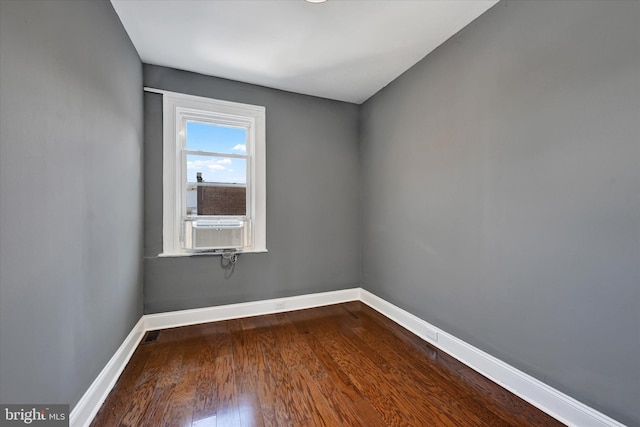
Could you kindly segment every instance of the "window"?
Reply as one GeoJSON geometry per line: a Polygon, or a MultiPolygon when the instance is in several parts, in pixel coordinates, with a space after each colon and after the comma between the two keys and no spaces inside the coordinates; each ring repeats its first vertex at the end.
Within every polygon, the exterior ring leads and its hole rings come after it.
{"type": "Polygon", "coordinates": [[[266,252],[265,157],[265,107],[216,100],[162,91],[163,101],[163,255],[175,255],[232,250],[240,252],[266,252]]]}

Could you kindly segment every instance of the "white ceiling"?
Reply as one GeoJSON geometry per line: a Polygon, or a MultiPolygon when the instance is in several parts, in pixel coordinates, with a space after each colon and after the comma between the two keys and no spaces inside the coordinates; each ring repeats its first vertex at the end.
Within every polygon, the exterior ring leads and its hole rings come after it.
{"type": "Polygon", "coordinates": [[[397,77],[497,2],[497,0],[331,0],[323,3],[314,4],[298,0],[111,0],[113,5],[143,62],[175,68],[321,97],[357,103],[363,102],[397,77]]]}

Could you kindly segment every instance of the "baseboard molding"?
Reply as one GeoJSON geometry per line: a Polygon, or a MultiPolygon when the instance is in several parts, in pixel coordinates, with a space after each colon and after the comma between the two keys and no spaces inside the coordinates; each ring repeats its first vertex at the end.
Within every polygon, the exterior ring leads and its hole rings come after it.
{"type": "Polygon", "coordinates": [[[351,301],[360,300],[360,287],[351,289],[319,293],[274,299],[202,308],[147,315],[144,316],[145,330],[164,329],[174,327],[225,320],[297,310],[351,301]]]}
{"type": "Polygon", "coordinates": [[[143,316],[70,414],[70,427],[87,427],[108,395],[146,331],[297,310],[359,300],[496,383],[567,425],[578,427],[625,427],[624,425],[517,369],[457,338],[402,309],[361,288],[343,290],[220,306],[147,315],[143,316]]]}
{"type": "Polygon", "coordinates": [[[121,374],[145,333],[144,322],[144,315],[137,323],[118,349],[70,413],[70,427],[88,427],[121,374]]]}
{"type": "Polygon", "coordinates": [[[360,300],[372,308],[463,363],[481,374],[496,383],[560,421],[570,426],[583,427],[624,427],[624,425],[586,405],[471,345],[453,336],[404,310],[361,288],[360,300]]]}

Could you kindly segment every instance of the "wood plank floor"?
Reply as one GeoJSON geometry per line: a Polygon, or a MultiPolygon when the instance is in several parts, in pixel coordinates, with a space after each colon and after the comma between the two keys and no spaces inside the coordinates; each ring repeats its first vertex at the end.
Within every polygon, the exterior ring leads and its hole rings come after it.
{"type": "Polygon", "coordinates": [[[430,345],[360,302],[354,302],[319,308],[163,330],[155,342],[140,344],[117,383],[93,421],[92,426],[334,426],[561,426],[558,422],[430,345]]]}

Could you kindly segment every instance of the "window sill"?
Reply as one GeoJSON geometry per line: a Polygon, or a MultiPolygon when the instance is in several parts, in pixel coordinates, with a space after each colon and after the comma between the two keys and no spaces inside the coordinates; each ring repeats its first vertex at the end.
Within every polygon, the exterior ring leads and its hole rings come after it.
{"type": "MultiPolygon", "coordinates": [[[[222,256],[224,252],[179,252],[175,253],[161,253],[157,255],[157,258],[171,258],[175,257],[179,258],[184,257],[190,257],[213,256],[222,256]]],[[[258,249],[254,250],[241,251],[235,252],[239,255],[243,254],[247,254],[268,253],[268,249],[258,249]]]]}

